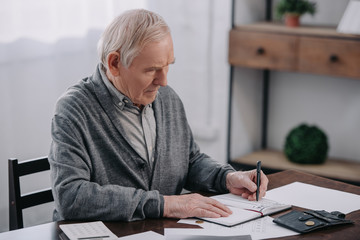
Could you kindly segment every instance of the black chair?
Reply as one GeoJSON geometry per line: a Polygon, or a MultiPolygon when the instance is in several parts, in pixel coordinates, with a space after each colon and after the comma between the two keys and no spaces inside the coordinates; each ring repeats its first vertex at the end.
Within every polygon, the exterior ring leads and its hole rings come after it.
{"type": "Polygon", "coordinates": [[[50,202],[54,200],[52,195],[51,188],[43,189],[38,191],[25,194],[21,195],[20,181],[20,177],[27,175],[44,171],[50,170],[50,166],[47,157],[43,157],[20,162],[16,159],[8,159],[9,183],[9,229],[12,230],[23,228],[23,215],[22,211],[23,209],[50,202]]]}

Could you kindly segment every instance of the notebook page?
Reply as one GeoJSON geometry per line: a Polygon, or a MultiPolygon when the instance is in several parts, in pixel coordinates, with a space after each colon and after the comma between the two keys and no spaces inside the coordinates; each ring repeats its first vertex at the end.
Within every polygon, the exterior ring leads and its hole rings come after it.
{"type": "Polygon", "coordinates": [[[270,214],[276,212],[280,210],[283,210],[291,207],[291,205],[287,204],[279,203],[279,202],[264,198],[258,201],[250,201],[239,196],[232,194],[221,194],[223,195],[218,195],[211,197],[222,203],[228,206],[236,207],[239,208],[244,209],[261,212],[264,215],[270,214]]]}

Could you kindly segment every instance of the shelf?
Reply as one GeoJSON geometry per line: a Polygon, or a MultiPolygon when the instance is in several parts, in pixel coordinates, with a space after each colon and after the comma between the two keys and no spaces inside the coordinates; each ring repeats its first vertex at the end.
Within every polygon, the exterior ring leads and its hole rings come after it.
{"type": "MultiPolygon", "coordinates": [[[[336,31],[336,27],[316,26],[309,26],[303,25],[296,28],[287,27],[283,24],[271,22],[261,22],[250,24],[234,26],[234,18],[232,22],[233,26],[229,33],[229,44],[228,61],[232,69],[236,66],[263,70],[263,86],[262,135],[262,147],[266,149],[268,105],[270,76],[269,72],[274,70],[280,71],[307,73],[350,78],[360,80],[360,35],[344,34],[336,31]]],[[[303,171],[322,176],[360,185],[360,162],[337,159],[329,159],[322,165],[305,165],[293,163],[287,160],[285,156],[279,151],[263,150],[252,153],[237,159],[230,159],[231,153],[232,101],[231,91],[233,82],[233,75],[231,70],[230,79],[229,116],[228,137],[228,160],[230,164],[237,165],[244,169],[254,168],[258,160],[262,160],[262,167],[270,172],[292,169],[303,171]]],[[[271,21],[271,1],[266,0],[267,12],[266,19],[271,21]]]]}
{"type": "Polygon", "coordinates": [[[262,161],[262,167],[277,170],[284,170],[291,169],[298,170],[322,176],[331,178],[353,182],[360,183],[360,163],[352,161],[336,159],[327,159],[324,164],[298,164],[291,162],[286,158],[282,152],[273,150],[260,150],[236,159],[234,159],[230,162],[248,165],[252,166],[256,166],[257,161],[262,161]]]}
{"type": "Polygon", "coordinates": [[[336,38],[360,41],[360,35],[340,33],[336,31],[336,27],[332,26],[316,26],[304,25],[297,27],[288,27],[281,23],[267,22],[259,22],[257,23],[249,24],[236,26],[234,30],[243,30],[257,32],[264,32],[280,34],[307,36],[330,38],[336,38]]]}
{"type": "Polygon", "coordinates": [[[229,44],[229,63],[234,66],[240,66],[261,69],[310,73],[353,78],[360,79],[360,36],[347,34],[338,33],[335,28],[304,26],[296,28],[292,28],[273,23],[256,23],[253,24],[237,26],[230,31],[229,44]]]}

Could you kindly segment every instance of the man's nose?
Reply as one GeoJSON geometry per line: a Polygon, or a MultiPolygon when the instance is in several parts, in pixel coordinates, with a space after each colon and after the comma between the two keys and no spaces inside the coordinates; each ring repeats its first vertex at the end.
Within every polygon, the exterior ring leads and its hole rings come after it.
{"type": "Polygon", "coordinates": [[[163,68],[162,70],[157,71],[156,78],[154,80],[154,84],[162,86],[166,86],[167,84],[167,70],[166,72],[163,68]]]}

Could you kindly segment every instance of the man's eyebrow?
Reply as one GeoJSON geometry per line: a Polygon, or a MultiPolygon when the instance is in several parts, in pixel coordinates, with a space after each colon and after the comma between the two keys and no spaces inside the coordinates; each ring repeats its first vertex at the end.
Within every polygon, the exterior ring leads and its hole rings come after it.
{"type": "Polygon", "coordinates": [[[145,70],[147,71],[161,69],[168,66],[168,65],[176,63],[175,62],[175,57],[174,60],[171,61],[171,62],[164,66],[155,66],[157,65],[147,67],[145,70]]]}
{"type": "Polygon", "coordinates": [[[169,63],[167,65],[161,66],[155,66],[157,65],[147,68],[150,69],[154,69],[152,68],[159,69],[166,67],[171,64],[174,64],[175,62],[175,57],[174,60],[173,60],[169,63]]]}

